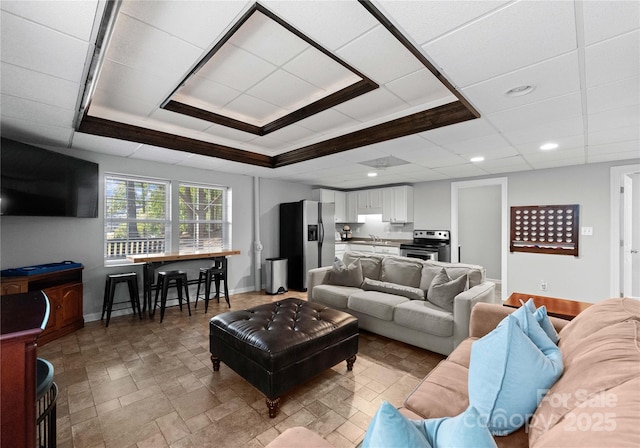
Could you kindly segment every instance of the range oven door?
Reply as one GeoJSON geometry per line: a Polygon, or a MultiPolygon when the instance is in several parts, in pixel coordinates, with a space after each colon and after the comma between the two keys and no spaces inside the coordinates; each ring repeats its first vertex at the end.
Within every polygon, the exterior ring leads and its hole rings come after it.
{"type": "Polygon", "coordinates": [[[409,249],[401,248],[400,255],[405,257],[421,259],[422,260],[427,260],[438,261],[438,252],[434,252],[429,250],[421,249],[409,249]]]}

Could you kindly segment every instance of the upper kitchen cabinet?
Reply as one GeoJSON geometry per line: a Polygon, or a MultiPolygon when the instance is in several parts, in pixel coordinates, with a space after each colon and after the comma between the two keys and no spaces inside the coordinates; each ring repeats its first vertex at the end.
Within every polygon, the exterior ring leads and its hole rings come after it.
{"type": "Polygon", "coordinates": [[[333,203],[335,204],[335,213],[334,215],[336,223],[340,223],[355,222],[357,218],[354,207],[353,219],[351,221],[347,212],[347,204],[346,193],[342,191],[331,190],[327,189],[314,189],[312,192],[312,198],[318,202],[333,203]]]}
{"type": "Polygon", "coordinates": [[[382,190],[383,201],[382,206],[382,221],[393,223],[408,223],[413,222],[414,216],[414,209],[413,186],[398,186],[386,188],[382,190]]]}
{"type": "Polygon", "coordinates": [[[363,190],[357,191],[357,214],[378,214],[382,212],[383,193],[383,189],[372,189],[368,190],[363,190]]]}
{"type": "Polygon", "coordinates": [[[346,193],[341,191],[334,191],[335,203],[335,223],[344,223],[349,222],[347,219],[347,206],[346,193]]]}
{"type": "Polygon", "coordinates": [[[358,191],[350,191],[345,193],[346,198],[345,211],[345,223],[354,223],[358,222],[358,213],[357,209],[358,197],[358,191]]]}
{"type": "Polygon", "coordinates": [[[313,189],[312,192],[312,199],[319,202],[334,203],[335,201],[335,195],[336,191],[327,189],[313,189]]]}

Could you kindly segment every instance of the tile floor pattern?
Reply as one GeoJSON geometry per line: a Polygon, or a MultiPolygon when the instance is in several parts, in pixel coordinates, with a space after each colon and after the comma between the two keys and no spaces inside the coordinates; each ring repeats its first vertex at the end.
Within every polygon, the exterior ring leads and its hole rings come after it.
{"type": "MultiPolygon", "coordinates": [[[[279,416],[269,419],[264,395],[223,364],[219,372],[214,372],[210,361],[208,320],[214,315],[228,310],[225,303],[212,301],[206,316],[202,302],[192,316],[176,307],[168,308],[163,323],[158,318],[140,320],[130,315],[112,318],[107,329],[101,321],[87,323],[83,329],[38,348],[38,355],[50,361],[56,370],[54,380],[59,387],[57,407],[57,440],[59,448],[119,447],[155,448],[168,447],[263,447],[288,427],[303,425],[317,432],[336,447],[352,447],[360,443],[371,418],[384,399],[399,407],[406,396],[443,356],[369,333],[361,332],[358,357],[352,372],[347,371],[344,361],[283,396],[279,416]]],[[[292,292],[286,295],[272,296],[253,292],[231,296],[232,311],[288,297],[306,298],[306,293],[292,292]]]]}

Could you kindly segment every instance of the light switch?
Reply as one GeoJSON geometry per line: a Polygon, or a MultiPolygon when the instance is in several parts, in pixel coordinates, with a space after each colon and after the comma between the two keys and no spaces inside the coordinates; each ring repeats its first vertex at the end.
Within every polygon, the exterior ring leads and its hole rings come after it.
{"type": "Polygon", "coordinates": [[[581,235],[586,236],[592,236],[593,234],[593,228],[591,227],[582,227],[581,230],[581,235]]]}

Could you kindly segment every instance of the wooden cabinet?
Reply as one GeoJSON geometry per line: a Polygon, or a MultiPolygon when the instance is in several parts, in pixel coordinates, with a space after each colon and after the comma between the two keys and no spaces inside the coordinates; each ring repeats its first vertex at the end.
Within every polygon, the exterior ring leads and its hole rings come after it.
{"type": "Polygon", "coordinates": [[[22,277],[2,277],[2,295],[8,295],[17,289],[22,288],[19,292],[36,291],[42,290],[47,295],[50,305],[50,315],[45,330],[38,336],[38,344],[42,345],[84,327],[83,308],[83,297],[82,268],[76,268],[48,273],[22,277]]]}
{"type": "Polygon", "coordinates": [[[413,187],[409,186],[398,186],[383,189],[382,221],[393,223],[408,223],[413,222],[414,208],[413,191],[413,187]]]}

